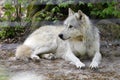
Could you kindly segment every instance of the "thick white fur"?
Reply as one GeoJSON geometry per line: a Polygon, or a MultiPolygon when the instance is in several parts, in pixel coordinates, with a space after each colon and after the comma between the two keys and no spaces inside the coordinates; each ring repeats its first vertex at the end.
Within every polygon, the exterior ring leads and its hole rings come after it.
{"type": "Polygon", "coordinates": [[[83,56],[84,58],[85,54],[86,54],[91,57],[93,57],[92,61],[90,65],[91,68],[97,68],[100,63],[101,59],[101,55],[99,50],[100,46],[99,39],[99,32],[97,28],[92,25],[88,17],[81,11],[80,10],[76,13],[70,9],[69,10],[69,14],[68,18],[64,21],[64,25],[66,26],[52,26],[50,25],[41,27],[31,34],[25,41],[22,45],[18,47],[16,51],[16,58],[20,58],[21,60],[21,56],[25,57],[27,54],[27,57],[29,57],[33,59],[40,59],[38,55],[39,54],[46,54],[52,53],[54,54],[56,58],[62,58],[73,63],[77,68],[80,68],[85,67],[85,64],[81,62],[79,58],[75,56],[83,56]],[[62,34],[62,37],[59,37],[57,36],[61,34],[62,34]],[[29,53],[25,54],[27,53],[25,52],[31,52],[29,53]],[[26,46],[27,48],[26,50],[25,48],[26,46]],[[21,46],[24,48],[22,49],[21,46]],[[72,27],[69,26],[71,25],[72,27]],[[27,51],[28,50],[30,51],[27,51]]]}

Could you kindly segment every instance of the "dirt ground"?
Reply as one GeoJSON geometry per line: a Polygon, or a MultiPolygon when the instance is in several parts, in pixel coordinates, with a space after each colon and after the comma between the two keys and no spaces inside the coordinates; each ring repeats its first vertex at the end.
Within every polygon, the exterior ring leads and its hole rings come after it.
{"type": "MultiPolygon", "coordinates": [[[[102,62],[99,69],[96,71],[89,69],[90,60],[81,60],[86,64],[86,68],[84,70],[78,69],[73,65],[68,62],[65,61],[61,59],[51,60],[41,59],[41,61],[39,62],[35,62],[31,61],[27,62],[19,61],[15,61],[9,60],[9,58],[14,56],[14,54],[16,47],[20,44],[0,44],[0,76],[3,75],[7,77],[9,77],[13,76],[18,73],[22,72],[35,73],[37,76],[38,77],[42,75],[43,77],[44,75],[45,80],[120,80],[120,43],[119,43],[120,41],[115,42],[108,42],[102,41],[101,44],[101,52],[103,56],[102,62]]],[[[39,79],[36,80],[44,80],[39,78],[39,79]]],[[[8,80],[6,79],[0,79],[1,80],[8,80]]],[[[24,77],[27,75],[23,75],[24,77]]],[[[29,80],[33,80],[35,79],[31,79],[29,80]]],[[[9,80],[9,78],[7,79],[9,80]]],[[[18,80],[17,78],[16,80],[18,80]]],[[[21,80],[20,78],[19,80],[21,80]]],[[[27,80],[26,78],[25,80],[27,80]]]]}

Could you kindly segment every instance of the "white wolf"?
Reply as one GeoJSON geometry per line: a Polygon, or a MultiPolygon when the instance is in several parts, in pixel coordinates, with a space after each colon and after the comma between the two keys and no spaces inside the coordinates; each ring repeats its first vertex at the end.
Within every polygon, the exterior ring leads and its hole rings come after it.
{"type": "Polygon", "coordinates": [[[101,59],[101,55],[99,50],[100,46],[99,39],[99,32],[97,28],[91,24],[91,23],[88,17],[80,10],[79,9],[76,13],[69,8],[69,13],[68,17],[64,22],[64,26],[49,26],[51,25],[41,27],[34,32],[26,39],[24,43],[17,48],[16,53],[16,59],[25,59],[30,58],[39,60],[40,59],[38,55],[41,54],[51,54],[46,56],[49,58],[53,58],[49,56],[53,56],[51,53],[57,58],[62,58],[73,63],[77,68],[84,68],[85,66],[85,64],[80,61],[79,56],[83,57],[87,55],[86,54],[91,57],[93,57],[92,61],[90,65],[90,68],[98,68],[98,66],[100,63],[101,59]]]}

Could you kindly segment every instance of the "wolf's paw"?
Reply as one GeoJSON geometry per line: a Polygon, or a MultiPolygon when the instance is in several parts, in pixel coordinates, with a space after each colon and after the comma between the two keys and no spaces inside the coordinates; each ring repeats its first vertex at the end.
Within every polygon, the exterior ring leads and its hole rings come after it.
{"type": "Polygon", "coordinates": [[[11,57],[10,56],[9,61],[16,61],[17,60],[16,57],[11,57]]]}
{"type": "Polygon", "coordinates": [[[85,64],[81,62],[82,63],[78,63],[77,62],[76,67],[81,69],[85,69],[85,64]]]}
{"type": "Polygon", "coordinates": [[[55,55],[51,53],[49,54],[45,54],[41,56],[46,59],[52,60],[56,59],[55,55]]]}
{"type": "Polygon", "coordinates": [[[96,62],[92,62],[89,67],[94,70],[97,70],[98,68],[98,63],[96,62]]]}
{"type": "Polygon", "coordinates": [[[36,55],[32,55],[31,58],[33,61],[38,62],[40,61],[40,57],[36,55]]]}
{"type": "Polygon", "coordinates": [[[56,60],[56,56],[55,55],[51,53],[50,55],[49,53],[48,59],[54,60],[55,58],[56,60]]]}

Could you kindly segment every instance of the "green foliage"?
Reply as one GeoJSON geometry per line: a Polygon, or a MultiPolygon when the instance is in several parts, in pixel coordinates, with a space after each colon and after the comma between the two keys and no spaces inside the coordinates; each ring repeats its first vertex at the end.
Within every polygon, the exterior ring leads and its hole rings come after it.
{"type": "MultiPolygon", "coordinates": [[[[28,17],[25,19],[23,20],[32,20],[31,17],[33,17],[35,14],[36,18],[36,20],[39,21],[44,20],[48,20],[53,21],[61,18],[61,16],[63,20],[65,16],[66,18],[66,14],[63,13],[64,12],[66,13],[66,10],[70,7],[76,11],[79,9],[83,10],[81,9],[84,9],[80,7],[85,6],[87,6],[84,8],[88,8],[89,11],[85,11],[85,13],[90,13],[90,17],[91,16],[98,18],[108,18],[112,16],[113,17],[115,17],[120,18],[120,9],[117,7],[119,7],[119,3],[114,1],[110,2],[106,1],[102,3],[103,2],[99,3],[85,3],[81,1],[70,0],[67,1],[63,0],[53,1],[55,0],[17,0],[18,2],[18,4],[22,4],[22,6],[21,10],[23,14],[28,8],[28,13],[27,15],[28,17]],[[46,6],[41,9],[40,8],[44,3],[45,5],[46,6]],[[36,15],[40,10],[41,14],[37,15],[36,17],[36,15]],[[40,4],[40,6],[36,6],[36,2],[38,4],[40,4]],[[30,15],[28,14],[32,14],[32,16],[29,16],[30,15]],[[38,11],[35,10],[39,9],[38,10],[38,11]]],[[[13,16],[14,12],[16,15],[16,9],[15,5],[12,4],[13,0],[6,0],[5,7],[4,5],[5,9],[6,7],[5,16],[7,16],[7,19],[11,21],[15,20],[15,17],[17,16],[13,16]]],[[[4,18],[3,20],[5,20],[4,18]]]]}
{"type": "MultiPolygon", "coordinates": [[[[36,18],[36,21],[40,21],[45,20],[52,21],[50,20],[54,21],[60,19],[60,20],[65,18],[63,17],[66,17],[66,14],[62,13],[64,12],[66,13],[68,8],[70,7],[74,10],[76,11],[79,9],[83,10],[81,9],[84,9],[80,7],[85,6],[87,6],[84,8],[88,8],[89,11],[85,11],[85,13],[90,13],[90,16],[92,16],[96,18],[108,18],[112,16],[113,17],[115,17],[120,18],[120,12],[118,8],[117,9],[118,3],[114,1],[110,2],[106,2],[108,1],[101,3],[85,3],[81,1],[70,0],[67,1],[63,0],[53,1],[55,0],[18,0],[18,4],[22,4],[21,12],[22,10],[23,14],[28,8],[28,11],[27,16],[29,17],[27,17],[22,20],[32,20],[32,17],[36,18]],[[40,8],[44,3],[45,5],[41,10],[40,8]],[[41,5],[37,6],[36,6],[36,3],[41,5]],[[29,16],[30,15],[28,14],[32,15],[33,16],[29,16]],[[38,11],[35,10],[39,9],[38,10],[38,11]],[[39,11],[39,16],[38,14],[39,11]],[[36,15],[37,13],[37,17],[36,15]]],[[[5,15],[8,16],[7,20],[8,18],[11,22],[12,19],[12,22],[15,18],[15,16],[13,16],[13,13],[17,14],[16,13],[16,9],[15,5],[12,5],[12,0],[7,0],[5,6],[4,6],[7,10],[5,11],[5,15]]]]}
{"type": "Polygon", "coordinates": [[[9,80],[7,76],[5,75],[0,75],[0,80],[9,80]]]}
{"type": "Polygon", "coordinates": [[[20,19],[25,21],[29,21],[30,20],[26,17],[27,18],[23,18],[20,16],[18,15],[21,15],[21,13],[25,13],[26,9],[27,9],[28,3],[27,4],[28,0],[6,0],[4,5],[5,11],[4,17],[1,18],[2,24],[1,22],[0,29],[0,39],[13,38],[16,36],[20,36],[22,32],[23,34],[24,32],[24,28],[21,24],[21,22],[19,22],[16,24],[18,18],[17,17],[19,16],[20,19]],[[11,26],[11,23],[14,23],[14,26],[11,26]],[[18,2],[13,2],[16,1],[18,2]]]}
{"type": "Polygon", "coordinates": [[[59,4],[57,5],[60,7],[66,8],[69,7],[70,4],[74,4],[75,1],[71,0],[63,2],[62,2],[59,4]]]}
{"type": "Polygon", "coordinates": [[[4,6],[6,10],[4,16],[8,16],[2,19],[5,20],[10,20],[8,21],[14,20],[14,16],[13,18],[12,15],[15,11],[15,7],[12,6],[12,0],[6,0],[5,4],[4,5],[4,6]]]}
{"type": "MultiPolygon", "coordinates": [[[[33,18],[36,18],[37,21],[41,21],[45,20],[49,21],[64,20],[67,15],[66,13],[68,12],[67,10],[69,7],[76,11],[79,9],[83,10],[85,13],[90,13],[90,15],[89,14],[87,15],[92,16],[94,18],[120,18],[120,11],[118,7],[117,9],[118,3],[114,1],[110,2],[106,2],[108,1],[101,3],[86,3],[79,1],[78,0],[77,4],[75,0],[63,1],[65,0],[59,0],[56,2],[60,4],[51,5],[54,4],[54,0],[41,0],[40,4],[45,3],[46,3],[45,7],[39,11],[40,14],[35,17],[33,18]],[[83,7],[85,8],[80,8],[83,7]]],[[[37,12],[35,15],[36,16],[37,12]]]]}
{"type": "MultiPolygon", "coordinates": [[[[15,21],[18,16],[22,15],[21,13],[25,13],[26,10],[26,11],[29,4],[29,0],[5,0],[5,2],[3,6],[5,8],[5,14],[4,14],[4,17],[1,18],[2,21],[15,21]],[[18,13],[17,13],[18,12],[18,13]],[[17,14],[18,14],[18,15],[17,14]]],[[[21,18],[21,17],[20,18],[21,18]]]]}
{"type": "Polygon", "coordinates": [[[92,3],[88,3],[88,6],[91,10],[91,12],[90,12],[92,16],[97,16],[99,18],[112,18],[113,17],[120,18],[120,14],[119,16],[120,12],[120,9],[116,7],[119,5],[117,2],[111,1],[113,2],[99,3],[95,3],[97,4],[92,3]]]}
{"type": "MultiPolygon", "coordinates": [[[[62,16],[62,18],[65,17],[65,15],[64,17],[62,11],[63,12],[65,8],[67,8],[65,9],[69,8],[70,4],[74,4],[74,1],[72,0],[66,1],[62,0],[58,0],[54,5],[54,0],[49,0],[51,1],[45,0],[41,0],[40,4],[45,3],[46,3],[45,7],[41,10],[35,13],[36,14],[32,17],[36,18],[36,21],[40,20],[40,21],[44,20],[51,21],[55,21],[59,19],[59,21],[62,16]],[[60,4],[55,4],[58,3],[60,4]],[[39,12],[39,16],[38,14],[39,12]]],[[[35,20],[34,18],[33,20],[35,20]]]]}
{"type": "Polygon", "coordinates": [[[22,27],[0,27],[0,38],[3,39],[10,38],[14,38],[16,36],[20,36],[23,32],[24,34],[24,28],[22,27]]]}
{"type": "Polygon", "coordinates": [[[8,76],[7,71],[4,70],[6,69],[1,68],[1,64],[0,66],[0,80],[9,80],[9,74],[8,76]]]}
{"type": "MultiPolygon", "coordinates": [[[[39,23],[41,21],[50,21],[57,22],[59,20],[63,20],[67,17],[68,13],[68,8],[72,8],[74,11],[78,11],[80,9],[86,14],[92,17],[93,18],[120,18],[120,14],[119,3],[114,1],[110,2],[105,1],[104,3],[85,3],[78,0],[76,3],[76,0],[56,0],[58,1],[52,0],[6,0],[5,5],[4,3],[5,10],[6,8],[4,17],[0,19],[0,20],[5,21],[10,21],[10,22],[14,21],[18,21],[18,19],[20,19],[19,21],[26,21],[31,24],[32,28],[33,26],[37,26],[36,23],[37,22],[39,23]],[[23,18],[20,15],[22,14],[26,14],[27,16],[23,18]],[[16,4],[12,2],[15,1],[19,1],[16,4]],[[27,9],[27,14],[26,12],[27,9]]],[[[8,24],[4,24],[8,29],[2,27],[2,29],[0,26],[0,38],[4,39],[5,38],[16,36],[16,30],[9,26],[11,25],[8,24]]],[[[15,25],[17,29],[17,27],[19,25],[15,25]]],[[[20,24],[19,26],[21,27],[22,25],[20,24]]]]}

